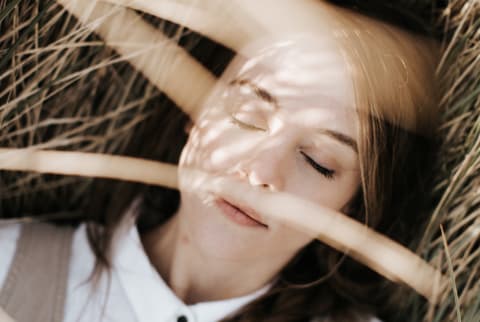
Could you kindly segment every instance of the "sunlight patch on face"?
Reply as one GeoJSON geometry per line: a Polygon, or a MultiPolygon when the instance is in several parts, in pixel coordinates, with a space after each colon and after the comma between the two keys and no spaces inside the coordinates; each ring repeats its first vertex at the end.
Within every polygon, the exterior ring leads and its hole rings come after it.
{"type": "Polygon", "coordinates": [[[261,42],[254,43],[243,51],[250,53],[248,60],[244,56],[236,58],[222,77],[229,79],[246,79],[269,92],[276,97],[282,106],[323,106],[323,102],[334,102],[331,107],[341,107],[354,109],[355,105],[353,81],[348,65],[333,40],[327,37],[315,37],[299,35],[287,42],[266,44],[261,42]]]}

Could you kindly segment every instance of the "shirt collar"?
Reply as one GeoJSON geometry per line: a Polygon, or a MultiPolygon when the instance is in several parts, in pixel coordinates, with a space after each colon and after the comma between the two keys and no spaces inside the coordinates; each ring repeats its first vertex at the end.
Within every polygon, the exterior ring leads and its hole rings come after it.
{"type": "Polygon", "coordinates": [[[224,300],[204,302],[188,305],[182,302],[168,286],[151,264],[145,252],[135,225],[135,215],[132,207],[125,217],[115,236],[112,261],[113,274],[117,275],[139,322],[177,321],[178,317],[182,315],[186,317],[188,322],[209,322],[216,321],[235,311],[244,305],[268,291],[270,284],[254,292],[244,296],[224,300]]]}

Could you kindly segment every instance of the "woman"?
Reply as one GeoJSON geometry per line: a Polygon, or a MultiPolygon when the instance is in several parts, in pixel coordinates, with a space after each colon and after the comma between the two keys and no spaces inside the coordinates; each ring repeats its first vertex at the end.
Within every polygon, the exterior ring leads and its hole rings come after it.
{"type": "MultiPolygon", "coordinates": [[[[386,283],[373,273],[303,233],[262,215],[253,204],[246,204],[221,193],[191,189],[197,179],[187,170],[199,169],[217,177],[228,177],[250,185],[255,189],[284,192],[349,215],[404,242],[410,241],[413,225],[422,224],[417,215],[421,205],[416,203],[422,188],[429,154],[427,142],[421,138],[433,129],[435,111],[433,73],[435,52],[427,40],[377,20],[319,2],[296,23],[287,24],[280,35],[264,37],[247,45],[225,71],[190,128],[182,123],[190,134],[179,161],[179,175],[181,202],[165,192],[141,193],[137,190],[119,188],[112,196],[114,203],[101,217],[102,224],[81,225],[74,233],[67,286],[64,321],[124,320],[129,321],[310,321],[371,321],[374,315],[382,317],[389,313],[386,283]]],[[[2,263],[12,263],[20,226],[2,228],[2,263]]],[[[162,151],[165,141],[144,133],[153,140],[143,143],[144,151],[162,151]]],[[[0,281],[5,281],[8,271],[6,267],[0,274],[0,281]]],[[[104,201],[96,196],[91,208],[104,201]]]]}

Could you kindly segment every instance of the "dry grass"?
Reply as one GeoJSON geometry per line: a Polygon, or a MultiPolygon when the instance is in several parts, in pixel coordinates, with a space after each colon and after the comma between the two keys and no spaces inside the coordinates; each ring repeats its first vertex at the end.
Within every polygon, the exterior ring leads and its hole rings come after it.
{"type": "MultiPolygon", "coordinates": [[[[154,112],[154,105],[160,104],[167,99],[138,72],[127,64],[124,59],[105,46],[104,42],[68,15],[53,1],[0,1],[0,51],[0,147],[33,147],[50,149],[120,154],[124,153],[132,136],[146,118],[154,112]]],[[[4,173],[0,177],[1,205],[2,216],[14,216],[20,213],[44,213],[77,208],[86,201],[81,199],[90,186],[91,179],[69,178],[28,173],[4,173]]],[[[171,29],[170,34],[178,38],[182,32],[180,28],[171,29]]]]}
{"type": "Polygon", "coordinates": [[[444,88],[442,92],[443,124],[439,132],[444,141],[440,157],[437,164],[437,183],[436,191],[439,197],[439,201],[432,214],[430,224],[422,239],[422,252],[431,262],[441,263],[444,272],[448,272],[450,264],[457,290],[450,289],[442,297],[441,305],[430,313],[434,321],[478,321],[480,317],[480,281],[479,277],[480,261],[480,132],[480,69],[480,3],[476,1],[451,1],[443,11],[439,24],[445,33],[444,44],[445,52],[437,73],[444,80],[444,88]],[[445,228],[445,241],[439,231],[440,224],[445,228]],[[458,292],[458,304],[455,303],[458,292]],[[449,251],[444,250],[447,244],[449,251]]]}
{"type": "MultiPolygon", "coordinates": [[[[158,107],[166,102],[166,98],[137,71],[115,52],[105,46],[104,42],[70,16],[66,15],[54,1],[0,0],[0,147],[31,147],[115,154],[124,154],[134,135],[158,107]]],[[[480,2],[472,0],[451,0],[441,10],[438,27],[443,32],[445,53],[437,72],[445,84],[442,93],[442,126],[438,132],[443,142],[441,154],[437,164],[437,185],[434,192],[439,202],[433,207],[430,223],[421,241],[418,252],[452,278],[452,288],[442,294],[439,306],[430,306],[416,296],[405,300],[409,303],[399,320],[418,321],[480,321],[480,161],[480,51],[480,2]],[[445,229],[443,238],[440,229],[441,225],[445,229]]],[[[2,217],[14,217],[21,213],[31,215],[59,214],[81,208],[87,201],[85,197],[91,188],[91,179],[3,171],[0,175],[0,211],[2,217]]],[[[198,37],[163,21],[159,27],[190,50],[194,50],[198,43],[198,37]]],[[[425,1],[405,1],[407,7],[426,12],[443,4],[425,1]]]]}

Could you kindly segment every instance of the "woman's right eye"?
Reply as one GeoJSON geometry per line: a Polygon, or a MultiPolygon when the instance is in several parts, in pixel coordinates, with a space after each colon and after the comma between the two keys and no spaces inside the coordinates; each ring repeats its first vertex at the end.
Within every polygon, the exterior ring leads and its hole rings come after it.
{"type": "Polygon", "coordinates": [[[253,117],[252,116],[247,114],[248,113],[231,113],[230,116],[231,122],[237,126],[244,129],[248,130],[263,131],[267,131],[267,125],[259,119],[257,120],[253,117]]]}

